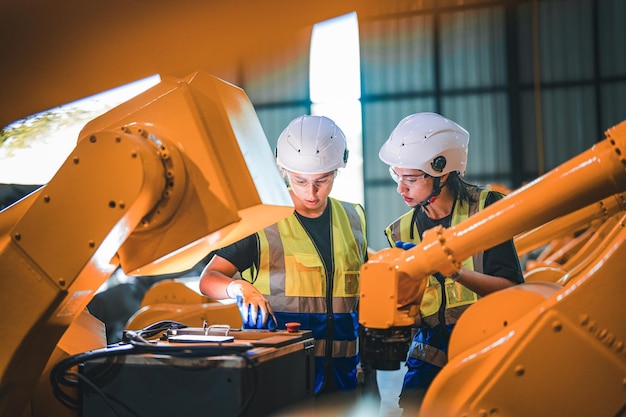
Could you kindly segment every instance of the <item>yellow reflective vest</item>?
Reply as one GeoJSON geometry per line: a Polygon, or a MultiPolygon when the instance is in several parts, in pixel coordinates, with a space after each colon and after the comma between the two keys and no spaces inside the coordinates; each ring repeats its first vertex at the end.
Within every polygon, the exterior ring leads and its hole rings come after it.
{"type": "MultiPolygon", "coordinates": [[[[462,312],[478,299],[478,295],[461,284],[446,277],[444,283],[446,305],[445,312],[445,324],[455,324],[462,312]]],[[[435,327],[438,323],[439,318],[437,316],[444,298],[441,284],[436,277],[431,275],[428,281],[420,307],[422,321],[430,327],[435,327]]],[[[484,208],[486,199],[490,191],[477,187],[473,187],[470,191],[476,202],[472,203],[457,200],[454,207],[451,220],[451,226],[456,225],[484,208]]],[[[421,240],[419,232],[411,239],[410,234],[412,223],[413,211],[409,211],[400,217],[384,230],[390,245],[395,246],[395,241],[411,242],[419,245],[421,240]]],[[[464,268],[482,273],[482,265],[483,251],[466,259],[462,263],[464,268]]]]}
{"type": "Polygon", "coordinates": [[[333,280],[328,280],[323,260],[311,237],[295,214],[258,232],[259,254],[259,265],[242,273],[243,278],[250,282],[268,299],[279,323],[298,320],[304,329],[312,330],[315,341],[316,372],[315,379],[315,392],[321,389],[324,379],[324,361],[332,357],[339,386],[343,389],[356,389],[356,365],[358,361],[358,302],[360,269],[367,256],[366,229],[365,215],[362,206],[329,198],[331,213],[331,248],[333,260],[333,280]],[[326,340],[329,320],[333,321],[333,340],[326,340]]]}
{"type": "MultiPolygon", "coordinates": [[[[274,311],[324,313],[328,310],[324,299],[328,295],[326,273],[322,259],[312,240],[296,216],[292,215],[259,232],[259,265],[253,284],[269,301],[274,311]]],[[[367,251],[365,232],[365,217],[362,207],[357,204],[347,203],[331,198],[331,243],[334,267],[332,295],[333,299],[333,310],[336,314],[356,311],[358,301],[360,268],[365,259],[367,251]]]]}

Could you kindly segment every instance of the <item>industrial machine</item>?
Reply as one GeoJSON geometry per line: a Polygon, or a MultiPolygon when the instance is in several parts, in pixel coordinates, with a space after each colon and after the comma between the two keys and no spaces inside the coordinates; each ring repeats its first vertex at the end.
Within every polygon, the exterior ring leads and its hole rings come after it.
{"type": "Polygon", "coordinates": [[[537,251],[538,255],[524,263],[526,281],[547,281],[556,282],[568,271],[580,264],[584,259],[589,257],[611,239],[606,237],[623,215],[626,209],[626,193],[619,193],[551,221],[515,237],[514,241],[519,255],[523,259],[532,251],[537,251]]]}
{"type": "Polygon", "coordinates": [[[178,323],[168,321],[156,323],[142,331],[128,331],[124,338],[127,342],[71,356],[58,363],[51,372],[51,380],[56,396],[84,417],[106,417],[164,415],[194,415],[262,417],[295,403],[312,405],[314,388],[314,340],[311,331],[266,331],[234,329],[224,325],[195,328],[182,326],[178,323]],[[161,338],[152,342],[143,337],[147,334],[160,334],[161,338]],[[79,392],[77,398],[67,398],[66,393],[75,389],[79,392]],[[79,379],[75,375],[74,367],[78,367],[79,379]],[[158,328],[162,323],[168,329],[158,328]]]}
{"type": "Polygon", "coordinates": [[[172,279],[159,282],[151,286],[142,299],[140,307],[128,320],[125,326],[126,329],[141,329],[153,323],[165,320],[172,320],[184,323],[190,326],[216,325],[220,324],[229,326],[233,328],[242,328],[242,322],[241,315],[235,300],[214,300],[202,295],[197,287],[198,279],[192,279],[196,285],[192,287],[185,279],[172,279]]]}
{"type": "MultiPolygon", "coordinates": [[[[622,298],[626,291],[623,260],[626,255],[624,220],[623,216],[605,236],[609,239],[594,253],[566,274],[563,285],[545,282],[530,282],[488,295],[470,307],[461,317],[451,335],[447,363],[427,391],[419,416],[433,417],[458,416],[623,416],[626,412],[626,349],[626,326],[622,298]]],[[[361,270],[361,323],[365,328],[361,347],[367,350],[362,358],[380,369],[396,369],[406,353],[406,332],[419,318],[418,308],[428,275],[437,272],[448,275],[458,270],[463,259],[522,233],[626,190],[626,121],[607,130],[606,138],[590,149],[454,227],[433,229],[425,232],[422,243],[408,250],[392,248],[378,252],[361,270]]]]}
{"type": "Polygon", "coordinates": [[[199,70],[184,78],[166,78],[157,85],[87,124],[79,135],[76,147],[49,183],[0,212],[0,304],[4,310],[0,328],[5,337],[0,349],[0,417],[74,415],[52,397],[49,377],[51,370],[63,358],[104,347],[103,326],[84,310],[95,292],[119,266],[129,275],[153,275],[173,273],[189,269],[212,250],[246,236],[291,214],[294,207],[274,162],[272,153],[253,107],[243,90],[199,70]]]}

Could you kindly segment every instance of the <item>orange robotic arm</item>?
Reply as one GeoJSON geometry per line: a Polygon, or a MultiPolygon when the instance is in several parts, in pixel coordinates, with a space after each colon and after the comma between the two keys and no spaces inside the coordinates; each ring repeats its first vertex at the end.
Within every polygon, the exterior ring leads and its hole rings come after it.
{"type": "Polygon", "coordinates": [[[396,289],[413,287],[423,292],[426,277],[438,271],[447,276],[457,271],[464,259],[474,254],[492,247],[525,231],[531,230],[558,217],[622,191],[626,188],[625,150],[626,146],[626,121],[607,131],[608,138],[540,178],[515,191],[502,200],[486,208],[458,226],[445,229],[440,227],[425,231],[422,243],[408,250],[384,249],[362,267],[361,282],[361,324],[366,327],[382,329],[410,324],[414,320],[409,316],[416,310],[408,308],[398,312],[398,305],[419,304],[422,293],[412,293],[406,301],[407,293],[396,289]],[[537,197],[550,194],[550,200],[537,197]],[[389,276],[381,279],[381,274],[389,276]]]}
{"type": "Polygon", "coordinates": [[[540,226],[532,230],[522,233],[514,237],[515,245],[519,256],[521,256],[547,243],[556,238],[560,238],[600,224],[615,214],[623,211],[626,207],[626,193],[619,193],[593,203],[581,209],[574,211],[540,226]]]}
{"type": "MultiPolygon", "coordinates": [[[[623,268],[623,233],[600,256],[564,287],[548,283],[531,283],[519,285],[484,297],[467,310],[458,322],[452,334],[449,349],[449,362],[434,381],[426,395],[420,414],[426,416],[474,416],[491,415],[514,416],[541,415],[617,415],[626,405],[623,382],[626,368],[623,346],[626,339],[626,325],[620,313],[624,291],[623,268]],[[581,379],[593,381],[594,391],[586,387],[573,391],[581,379]]],[[[626,190],[626,121],[606,131],[607,139],[456,226],[448,229],[438,228],[426,232],[422,243],[411,249],[375,258],[363,266],[361,277],[361,324],[369,328],[385,330],[397,326],[406,326],[416,308],[398,308],[406,301],[419,305],[427,276],[438,271],[446,275],[458,270],[463,259],[568,213],[626,190]],[[389,290],[412,287],[418,291],[406,300],[389,290]]]]}
{"type": "Polygon", "coordinates": [[[274,164],[273,156],[252,105],[241,89],[202,72],[197,72],[183,79],[168,79],[87,124],[81,133],[76,147],[51,181],[39,190],[0,213],[0,304],[4,310],[0,328],[5,337],[0,349],[0,416],[21,416],[55,346],[70,325],[84,310],[96,291],[119,265],[129,274],[152,275],[183,271],[193,266],[211,250],[246,236],[291,214],[294,206],[274,164]]]}

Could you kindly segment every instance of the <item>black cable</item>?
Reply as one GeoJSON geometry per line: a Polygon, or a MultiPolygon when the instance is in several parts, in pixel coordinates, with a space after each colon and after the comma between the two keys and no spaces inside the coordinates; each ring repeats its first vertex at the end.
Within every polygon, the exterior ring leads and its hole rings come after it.
{"type": "Polygon", "coordinates": [[[231,354],[242,358],[246,363],[246,369],[251,372],[251,388],[249,393],[243,401],[239,415],[243,414],[251,403],[256,393],[258,378],[257,370],[254,361],[245,353],[253,346],[248,344],[234,344],[226,347],[222,342],[214,346],[180,345],[157,345],[145,339],[170,328],[183,328],[188,326],[175,322],[166,321],[153,324],[139,331],[125,331],[129,343],[122,342],[103,348],[73,355],[63,359],[52,368],[50,378],[54,396],[65,406],[73,410],[79,410],[79,400],[63,390],[62,386],[77,389],[81,383],[88,385],[98,395],[103,399],[116,416],[121,417],[113,404],[113,400],[135,416],[140,416],[122,402],[104,392],[86,376],[70,370],[80,364],[102,358],[121,356],[149,354],[183,357],[218,356],[231,354]]]}
{"type": "Polygon", "coordinates": [[[170,329],[181,329],[189,327],[182,323],[174,321],[168,320],[164,320],[162,321],[156,322],[140,330],[126,330],[123,332],[122,339],[123,342],[127,342],[131,339],[128,336],[129,333],[136,334],[143,338],[149,338],[166,331],[170,329]]]}
{"type": "Polygon", "coordinates": [[[106,357],[115,356],[126,354],[134,349],[132,345],[118,345],[69,356],[58,363],[52,368],[50,375],[50,379],[52,386],[54,396],[63,404],[67,407],[74,410],[78,409],[79,405],[77,399],[63,391],[62,386],[73,388],[78,388],[79,382],[75,372],[69,372],[70,369],[86,361],[106,357]]]}
{"type": "Polygon", "coordinates": [[[121,417],[114,406],[113,400],[122,407],[136,417],[141,417],[141,415],[137,413],[129,407],[123,402],[114,397],[109,394],[107,394],[88,378],[86,376],[76,372],[68,372],[67,375],[73,375],[82,382],[89,386],[92,390],[102,398],[112,411],[117,417],[121,417]]]}

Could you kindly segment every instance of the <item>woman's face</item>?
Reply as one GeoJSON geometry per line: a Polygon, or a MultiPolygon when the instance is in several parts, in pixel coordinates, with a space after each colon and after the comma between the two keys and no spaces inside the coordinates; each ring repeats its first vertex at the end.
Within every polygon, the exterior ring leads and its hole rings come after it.
{"type": "Polygon", "coordinates": [[[408,206],[413,207],[430,197],[433,187],[433,178],[420,170],[395,167],[390,167],[389,171],[392,177],[397,184],[397,192],[401,195],[408,206]]]}
{"type": "Polygon", "coordinates": [[[287,171],[287,177],[291,186],[291,192],[295,207],[299,214],[309,217],[317,217],[321,215],[326,207],[329,194],[330,194],[337,171],[335,170],[327,173],[317,174],[303,174],[287,171]]]}

